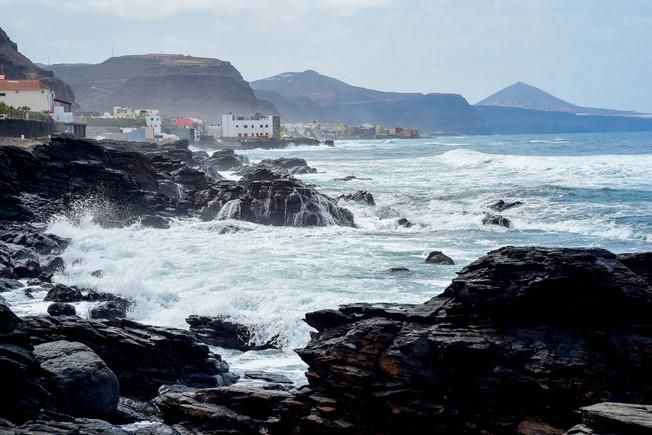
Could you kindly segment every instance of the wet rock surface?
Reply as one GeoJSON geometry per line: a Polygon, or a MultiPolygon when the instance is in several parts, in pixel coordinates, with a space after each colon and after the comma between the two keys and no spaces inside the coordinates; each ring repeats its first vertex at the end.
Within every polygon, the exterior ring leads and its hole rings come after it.
{"type": "MultiPolygon", "coordinates": [[[[104,226],[117,226],[134,223],[140,218],[143,225],[167,229],[169,216],[200,216],[205,219],[230,218],[272,225],[306,226],[327,225],[353,225],[353,217],[350,212],[337,206],[336,201],[320,193],[313,187],[293,178],[294,174],[315,172],[303,159],[285,158],[264,161],[255,166],[246,166],[242,182],[223,180],[216,168],[242,166],[246,159],[226,149],[209,157],[201,153],[192,153],[185,142],[170,144],[143,144],[137,148],[130,143],[73,139],[68,137],[53,137],[49,143],[26,149],[15,146],[0,146],[0,186],[3,192],[0,202],[12,211],[0,215],[0,219],[15,221],[45,221],[54,214],[69,214],[80,207],[93,207],[101,211],[94,218],[104,226]]],[[[16,268],[21,277],[36,277],[40,272],[28,258],[16,268]]]]}
{"type": "Polygon", "coordinates": [[[315,434],[328,433],[515,433],[529,428],[547,428],[548,433],[562,433],[577,422],[576,409],[609,398],[631,403],[651,403],[652,385],[647,374],[652,366],[652,290],[645,278],[626,267],[613,253],[598,249],[506,248],[492,252],[464,268],[444,293],[421,305],[357,304],[305,315],[308,323],[319,331],[299,354],[308,365],[309,387],[298,392],[283,419],[297,433],[315,434]]]}
{"type": "Polygon", "coordinates": [[[350,194],[339,195],[338,199],[341,200],[359,202],[372,206],[376,205],[373,195],[367,191],[360,190],[350,194]]]}
{"type": "Polygon", "coordinates": [[[208,346],[198,341],[187,331],[145,325],[124,319],[97,321],[90,321],[74,317],[29,316],[24,318],[21,327],[31,338],[33,343],[38,344],[61,340],[80,342],[92,349],[108,366],[119,379],[122,394],[139,398],[153,398],[161,385],[179,382],[191,386],[203,387],[231,383],[234,377],[228,371],[228,365],[222,364],[221,358],[209,351],[208,346]]]}
{"type": "Polygon", "coordinates": [[[161,393],[156,399],[156,404],[162,412],[166,423],[171,424],[179,424],[198,433],[206,433],[218,428],[225,433],[248,434],[275,433],[287,433],[279,427],[280,410],[291,397],[289,393],[281,391],[270,391],[234,386],[194,390],[176,386],[170,386],[161,388],[161,393]]]}
{"type": "Polygon", "coordinates": [[[256,343],[254,339],[254,334],[251,327],[230,320],[228,316],[218,316],[214,317],[191,315],[185,320],[190,326],[190,331],[194,333],[198,338],[208,344],[225,348],[239,350],[243,351],[268,349],[280,347],[279,339],[277,338],[261,344],[256,343]]]}
{"type": "Polygon", "coordinates": [[[5,304],[0,304],[0,385],[2,385],[2,392],[0,396],[0,418],[9,419],[14,422],[23,422],[36,416],[49,399],[49,394],[41,385],[39,363],[33,353],[33,347],[30,341],[29,335],[24,332],[21,327],[23,322],[5,304]]]}
{"type": "Polygon", "coordinates": [[[510,201],[505,201],[501,199],[490,205],[489,204],[489,208],[495,211],[500,212],[517,207],[522,206],[524,203],[520,201],[508,202],[510,201]]]}
{"type": "Polygon", "coordinates": [[[431,251],[425,260],[426,263],[434,264],[449,265],[455,265],[454,261],[447,255],[440,251],[431,251]]]}
{"type": "Polygon", "coordinates": [[[510,220],[500,215],[497,215],[486,213],[482,220],[482,225],[490,225],[501,226],[507,228],[511,228],[512,224],[510,220]]]}
{"type": "Polygon", "coordinates": [[[34,347],[35,358],[40,362],[42,375],[44,379],[43,384],[52,395],[54,404],[59,411],[72,415],[98,417],[105,416],[116,410],[119,396],[119,383],[117,377],[97,355],[87,346],[81,343],[60,340],[41,344],[34,347]]]}
{"type": "Polygon", "coordinates": [[[51,316],[72,316],[76,315],[76,310],[74,306],[70,304],[61,302],[56,302],[49,305],[47,309],[47,313],[51,316]]]}

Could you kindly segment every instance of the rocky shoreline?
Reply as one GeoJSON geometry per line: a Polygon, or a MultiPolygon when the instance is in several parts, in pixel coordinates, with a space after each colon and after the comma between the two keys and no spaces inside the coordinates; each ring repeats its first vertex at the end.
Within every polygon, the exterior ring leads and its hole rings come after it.
{"type": "MultiPolygon", "coordinates": [[[[60,256],[69,242],[45,231],[48,218],[61,212],[72,216],[80,206],[99,207],[96,217],[102,225],[117,226],[136,222],[165,228],[170,218],[237,219],[269,225],[354,225],[352,213],[292,175],[314,171],[300,159],[280,159],[253,166],[233,152],[192,153],[184,143],[139,148],[123,143],[101,143],[60,137],[47,144],[28,147],[0,145],[0,383],[0,432],[20,434],[63,433],[104,434],[306,434],[473,433],[571,434],[646,433],[652,429],[652,384],[652,253],[615,255],[603,249],[559,249],[532,247],[507,247],[494,251],[463,268],[444,293],[422,304],[356,304],[306,314],[306,322],[317,331],[298,354],[308,365],[308,385],[297,389],[281,376],[267,373],[244,374],[261,384],[244,383],[208,345],[245,350],[254,349],[248,329],[225,318],[188,317],[189,330],[149,326],[124,318],[131,302],[116,295],[53,283],[54,274],[66,267],[60,256]],[[51,315],[17,317],[1,295],[13,292],[47,292],[46,300],[56,304],[51,315]],[[89,320],[73,315],[66,304],[82,300],[103,308],[89,320]],[[241,172],[241,181],[223,180],[219,172],[225,170],[241,172]]],[[[370,192],[358,192],[342,199],[373,204],[370,192]]],[[[452,264],[453,260],[436,250],[429,258],[432,263],[452,264]]],[[[521,204],[496,205],[496,212],[521,204]]],[[[279,346],[273,339],[257,348],[279,346]]]]}

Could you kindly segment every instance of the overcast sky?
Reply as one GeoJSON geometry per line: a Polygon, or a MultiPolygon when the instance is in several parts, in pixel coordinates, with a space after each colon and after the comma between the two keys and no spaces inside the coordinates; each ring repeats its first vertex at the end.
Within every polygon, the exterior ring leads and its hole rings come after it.
{"type": "Polygon", "coordinates": [[[177,53],[228,60],[250,81],[283,72],[313,69],[353,84],[382,90],[461,93],[472,103],[517,80],[532,84],[566,100],[582,105],[652,112],[652,0],[0,0],[0,25],[19,46],[20,51],[36,62],[51,63],[74,62],[100,62],[114,54],[177,53]]]}

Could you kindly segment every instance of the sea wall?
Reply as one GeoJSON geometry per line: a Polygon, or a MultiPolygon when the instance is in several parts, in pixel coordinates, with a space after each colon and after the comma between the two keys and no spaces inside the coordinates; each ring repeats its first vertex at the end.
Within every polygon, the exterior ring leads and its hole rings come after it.
{"type": "Polygon", "coordinates": [[[35,138],[47,136],[54,131],[54,123],[52,122],[29,120],[5,119],[7,120],[0,120],[0,137],[21,137],[22,134],[26,138],[35,138]]]}

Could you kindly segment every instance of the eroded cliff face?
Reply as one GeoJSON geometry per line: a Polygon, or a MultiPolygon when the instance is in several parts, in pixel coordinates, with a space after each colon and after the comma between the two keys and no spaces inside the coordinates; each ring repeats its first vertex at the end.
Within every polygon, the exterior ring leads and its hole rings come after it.
{"type": "Polygon", "coordinates": [[[0,27],[0,65],[2,65],[2,74],[6,75],[8,79],[37,79],[43,81],[48,87],[54,91],[57,98],[67,101],[74,102],[75,98],[74,92],[70,86],[54,75],[53,71],[47,71],[39,67],[26,57],[19,52],[17,44],[11,40],[7,34],[0,27]]]}
{"type": "Polygon", "coordinates": [[[310,385],[288,404],[284,420],[290,431],[303,434],[364,433],[527,433],[562,433],[577,421],[576,409],[602,401],[649,403],[652,398],[652,384],[647,374],[652,366],[652,289],[646,275],[635,272],[625,264],[652,266],[647,255],[620,257],[602,249],[559,249],[524,247],[507,247],[493,252],[464,268],[444,293],[421,305],[358,304],[306,314],[306,321],[318,331],[299,355],[310,365],[307,374],[310,385]]]}
{"type": "Polygon", "coordinates": [[[230,112],[248,114],[259,112],[276,112],[272,104],[257,99],[249,85],[230,63],[216,59],[169,54],[150,54],[113,57],[99,64],[63,64],[50,66],[55,73],[71,84],[83,109],[87,111],[110,111],[113,106],[127,106],[160,109],[165,116],[197,116],[212,121],[220,120],[222,114],[230,112]]]}

